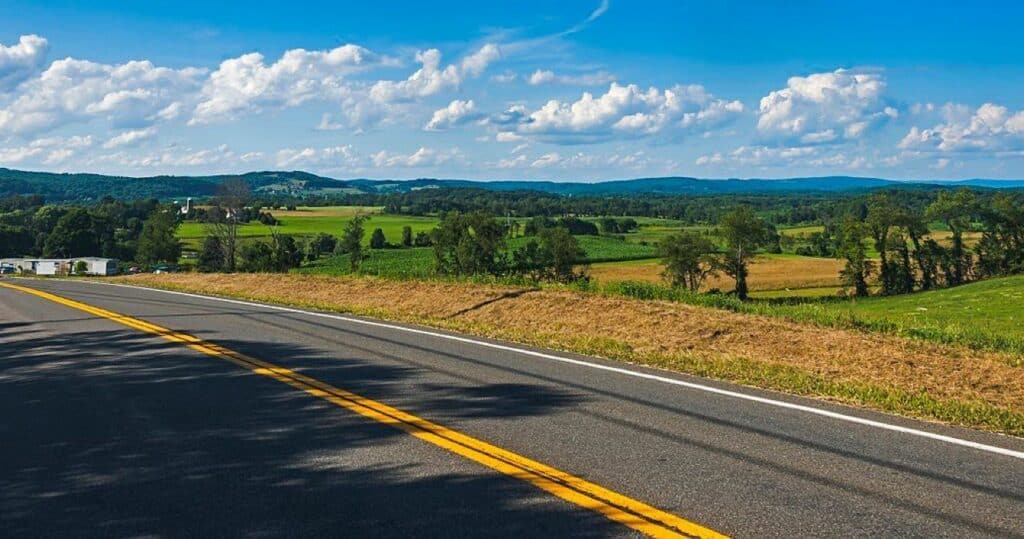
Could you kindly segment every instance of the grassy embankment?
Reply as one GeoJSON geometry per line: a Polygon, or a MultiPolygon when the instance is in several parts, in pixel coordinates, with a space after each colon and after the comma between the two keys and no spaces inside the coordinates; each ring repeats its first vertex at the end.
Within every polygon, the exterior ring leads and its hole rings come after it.
{"type": "Polygon", "coordinates": [[[645,282],[619,282],[600,287],[603,293],[645,299],[665,300],[750,314],[765,315],[822,326],[888,334],[913,339],[1013,354],[1009,361],[1019,366],[1024,360],[1024,275],[982,281],[958,287],[891,297],[873,297],[860,299],[787,297],[741,302],[728,295],[695,294],[645,282]]]}
{"type": "MultiPolygon", "coordinates": [[[[774,317],[700,307],[672,301],[641,301],[616,295],[587,293],[563,288],[550,288],[486,303],[515,289],[507,286],[451,282],[396,281],[364,277],[334,277],[318,275],[226,275],[172,274],[119,278],[129,283],[303,306],[410,322],[540,346],[602,356],[760,387],[855,404],[890,412],[1024,436],[1024,386],[1019,353],[987,351],[958,344],[941,344],[898,336],[797,322],[803,318],[777,310],[774,317]]],[[[1024,292],[1024,277],[899,298],[886,298],[853,304],[821,304],[822,309],[857,309],[857,319],[904,323],[907,329],[969,323],[981,305],[989,312],[986,325],[1019,342],[1024,336],[1012,305],[1024,292]],[[967,307],[950,294],[977,296],[967,307]]],[[[778,309],[800,306],[772,305],[778,309]]]]}

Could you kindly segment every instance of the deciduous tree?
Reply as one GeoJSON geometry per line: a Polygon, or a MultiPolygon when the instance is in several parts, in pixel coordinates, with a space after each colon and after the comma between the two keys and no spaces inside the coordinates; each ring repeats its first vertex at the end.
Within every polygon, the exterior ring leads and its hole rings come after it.
{"type": "Polygon", "coordinates": [[[720,223],[720,230],[727,247],[725,255],[720,260],[721,270],[734,279],[736,283],[735,293],[739,299],[747,299],[748,295],[747,277],[749,272],[749,265],[758,249],[770,243],[774,236],[774,231],[769,224],[757,216],[749,206],[740,206],[723,217],[720,223]]]}
{"type": "Polygon", "coordinates": [[[692,232],[685,232],[666,237],[658,245],[658,252],[664,266],[663,277],[670,282],[673,287],[682,287],[695,292],[699,290],[707,277],[714,273],[715,268],[719,266],[717,259],[717,248],[709,239],[692,232]]]}

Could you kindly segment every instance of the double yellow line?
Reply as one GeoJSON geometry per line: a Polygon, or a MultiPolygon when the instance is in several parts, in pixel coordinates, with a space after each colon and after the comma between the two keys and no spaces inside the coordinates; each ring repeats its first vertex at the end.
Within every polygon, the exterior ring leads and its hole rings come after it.
{"type": "Polygon", "coordinates": [[[612,520],[652,537],[726,537],[717,532],[567,473],[379,402],[333,386],[290,370],[217,345],[188,334],[178,332],[144,321],[32,288],[0,282],[0,287],[13,289],[64,305],[186,346],[199,352],[234,363],[260,375],[266,376],[375,421],[394,427],[427,442],[504,474],[527,482],[570,503],[599,513],[612,520]]]}

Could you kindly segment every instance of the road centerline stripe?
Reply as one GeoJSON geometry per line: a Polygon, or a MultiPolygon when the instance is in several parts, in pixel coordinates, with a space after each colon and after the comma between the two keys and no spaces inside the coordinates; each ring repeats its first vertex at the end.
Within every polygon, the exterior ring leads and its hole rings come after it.
{"type": "Polygon", "coordinates": [[[72,308],[184,345],[198,352],[234,363],[256,374],[268,377],[367,418],[403,431],[417,438],[508,476],[522,480],[576,506],[594,511],[613,521],[652,537],[697,537],[720,538],[725,536],[710,529],[568,473],[385,404],[331,385],[288,369],[226,348],[186,333],[179,332],[145,321],[33,288],[0,282],[0,287],[16,290],[72,308]]]}

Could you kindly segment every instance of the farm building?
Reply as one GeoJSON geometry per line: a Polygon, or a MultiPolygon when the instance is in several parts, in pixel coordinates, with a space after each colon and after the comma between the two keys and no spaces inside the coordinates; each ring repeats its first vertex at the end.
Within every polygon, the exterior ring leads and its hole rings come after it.
{"type": "Polygon", "coordinates": [[[11,267],[16,271],[22,273],[33,273],[37,275],[67,275],[73,273],[76,266],[80,262],[84,262],[86,269],[84,274],[91,275],[112,275],[117,273],[117,259],[94,257],[79,257],[77,258],[63,258],[59,259],[49,258],[10,258],[0,259],[0,266],[11,267]]]}

